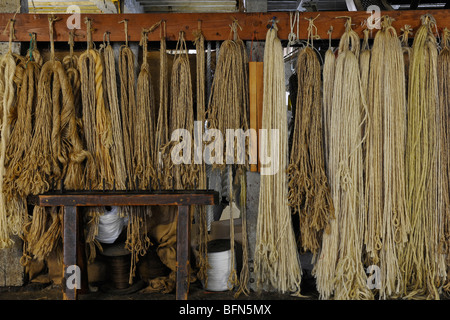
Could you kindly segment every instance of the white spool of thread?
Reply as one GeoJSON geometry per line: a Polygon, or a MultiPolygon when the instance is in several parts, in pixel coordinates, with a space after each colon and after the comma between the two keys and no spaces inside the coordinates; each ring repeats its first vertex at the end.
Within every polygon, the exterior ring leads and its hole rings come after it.
{"type": "MultiPolygon", "coordinates": [[[[220,239],[208,242],[208,262],[210,266],[207,272],[207,284],[206,288],[203,282],[204,290],[213,291],[225,291],[229,290],[228,283],[229,276],[231,271],[231,260],[230,239],[220,239]]],[[[236,268],[236,261],[234,261],[233,268],[236,268]]]]}
{"type": "Polygon", "coordinates": [[[124,227],[127,223],[127,218],[119,217],[118,213],[119,207],[112,207],[111,211],[105,211],[105,213],[99,217],[98,234],[96,238],[99,242],[107,244],[112,244],[118,238],[124,227]]]}

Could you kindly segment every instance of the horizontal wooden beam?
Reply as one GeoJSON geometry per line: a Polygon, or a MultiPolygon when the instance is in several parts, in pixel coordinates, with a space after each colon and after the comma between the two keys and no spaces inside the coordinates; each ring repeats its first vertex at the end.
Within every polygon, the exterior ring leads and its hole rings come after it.
{"type": "Polygon", "coordinates": [[[218,196],[218,192],[210,190],[198,191],[175,191],[170,192],[166,191],[144,192],[86,192],[56,193],[51,193],[33,196],[28,197],[28,203],[33,205],[42,206],[132,206],[161,205],[181,205],[185,206],[194,205],[212,205],[217,204],[219,200],[218,196]]]}
{"type": "MultiPolygon", "coordinates": [[[[110,31],[110,41],[125,41],[124,23],[118,24],[126,18],[128,21],[128,41],[136,42],[140,40],[142,28],[148,28],[162,20],[166,20],[166,33],[168,41],[176,41],[180,31],[185,31],[185,40],[192,41],[195,37],[194,33],[197,29],[201,20],[201,29],[207,41],[216,41],[230,39],[232,35],[230,26],[235,18],[241,27],[238,32],[239,36],[242,40],[264,40],[271,20],[275,16],[278,23],[278,35],[280,39],[287,40],[290,32],[290,12],[251,13],[156,13],[134,14],[83,14],[79,15],[80,28],[76,33],[75,41],[86,41],[86,29],[85,18],[91,18],[93,30],[92,41],[103,41],[104,33],[110,31]]],[[[339,39],[344,31],[344,25],[345,19],[336,17],[351,16],[354,30],[362,37],[366,22],[370,15],[364,11],[321,11],[319,12],[299,12],[299,39],[307,39],[309,21],[306,19],[317,18],[313,21],[320,39],[328,39],[327,31],[333,26],[332,39],[339,39]]],[[[30,33],[36,33],[37,41],[49,41],[49,26],[47,14],[0,14],[0,30],[6,30],[0,34],[0,41],[9,41],[9,34],[7,26],[10,19],[14,19],[15,41],[30,41],[30,33]]],[[[400,34],[400,28],[410,24],[414,31],[421,25],[420,17],[425,14],[431,14],[435,19],[439,30],[450,26],[450,10],[433,10],[383,11],[380,15],[388,15],[396,20],[392,24],[400,34]]],[[[54,41],[67,43],[69,35],[68,22],[74,22],[74,16],[67,14],[55,14],[60,20],[54,23],[54,41]]],[[[149,41],[160,41],[160,30],[156,29],[149,37],[149,41]]],[[[376,29],[371,34],[372,38],[376,33],[376,29]]]]}

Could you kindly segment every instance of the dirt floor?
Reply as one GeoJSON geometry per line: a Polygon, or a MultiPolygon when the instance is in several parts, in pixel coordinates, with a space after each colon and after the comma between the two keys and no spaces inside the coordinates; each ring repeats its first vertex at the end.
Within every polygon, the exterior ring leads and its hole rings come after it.
{"type": "MultiPolygon", "coordinates": [[[[235,291],[213,292],[205,290],[199,281],[190,284],[188,300],[227,300],[231,301],[246,300],[317,300],[318,295],[314,288],[312,279],[304,279],[302,286],[302,293],[305,297],[299,297],[293,296],[287,293],[283,294],[271,292],[257,292],[251,291],[248,296],[242,294],[236,298],[235,291]]],[[[90,292],[79,296],[79,300],[175,300],[175,292],[166,294],[160,293],[143,293],[139,287],[144,287],[138,283],[135,286],[127,290],[116,290],[112,289],[106,284],[90,285],[90,292]]],[[[62,300],[62,286],[50,284],[30,283],[21,287],[6,287],[0,288],[0,300],[62,300]]]]}
{"type": "MultiPolygon", "coordinates": [[[[231,319],[267,318],[280,320],[294,315],[298,315],[301,310],[314,310],[321,318],[327,316],[336,317],[337,314],[351,310],[353,315],[360,314],[357,310],[376,312],[388,309],[390,313],[398,311],[404,318],[406,314],[417,315],[418,308],[423,308],[423,304],[416,301],[364,301],[356,303],[348,301],[319,301],[313,278],[303,278],[302,283],[302,293],[305,297],[295,297],[288,294],[283,294],[267,292],[251,292],[248,296],[244,295],[234,298],[234,291],[216,292],[209,292],[204,290],[200,282],[191,283],[187,301],[180,301],[175,299],[175,293],[164,294],[158,293],[143,293],[138,290],[134,292],[112,292],[106,289],[104,284],[97,287],[92,287],[92,292],[79,296],[79,300],[74,303],[62,301],[62,286],[47,284],[30,284],[20,287],[0,288],[0,305],[2,309],[20,310],[22,316],[34,317],[38,314],[43,314],[47,317],[52,316],[59,317],[62,309],[64,315],[78,316],[104,319],[108,317],[125,318],[140,316],[144,314],[159,316],[163,315],[167,319],[199,319],[203,318],[220,319],[231,319]],[[377,302],[383,304],[383,309],[370,305],[377,302]]],[[[437,305],[433,303],[433,311],[439,305],[443,312],[448,309],[449,304],[444,302],[437,305]]]]}

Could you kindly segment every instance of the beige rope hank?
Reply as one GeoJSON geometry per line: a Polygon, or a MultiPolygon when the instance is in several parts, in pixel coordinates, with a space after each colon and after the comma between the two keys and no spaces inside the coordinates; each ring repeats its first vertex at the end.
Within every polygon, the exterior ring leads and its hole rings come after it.
{"type": "MultiPolygon", "coordinates": [[[[226,40],[221,44],[219,57],[217,63],[216,72],[212,84],[207,113],[208,124],[209,128],[217,129],[224,134],[227,129],[241,129],[245,131],[249,128],[248,120],[249,116],[247,60],[247,56],[243,42],[237,36],[237,23],[235,20],[232,27],[236,40],[226,40]]],[[[244,151],[244,159],[241,158],[242,152],[242,148],[247,147],[248,143],[244,145],[236,139],[228,141],[224,139],[222,155],[211,155],[217,158],[212,167],[224,169],[226,163],[243,164],[248,164],[248,147],[244,151]],[[228,155],[231,158],[227,159],[227,152],[228,144],[234,149],[234,155],[228,155]],[[232,147],[237,144],[236,148],[232,147]]]]}
{"type": "Polygon", "coordinates": [[[370,70],[368,98],[369,116],[371,120],[371,127],[366,146],[367,153],[366,172],[366,196],[371,199],[367,203],[366,250],[369,255],[368,264],[377,264],[380,268],[381,287],[378,293],[381,299],[391,298],[400,294],[403,286],[398,257],[406,242],[409,229],[409,222],[406,209],[405,151],[406,137],[406,93],[404,73],[403,50],[395,30],[391,24],[391,18],[384,16],[381,21],[382,29],[376,34],[372,51],[370,70]]]}
{"type": "Polygon", "coordinates": [[[298,82],[297,105],[298,112],[296,112],[294,131],[290,163],[288,168],[289,184],[289,203],[293,208],[295,213],[299,213],[300,233],[299,243],[303,249],[317,255],[320,245],[323,231],[328,227],[329,219],[333,219],[333,205],[331,199],[330,190],[325,172],[322,132],[322,96],[320,90],[321,86],[320,63],[315,51],[308,46],[301,50],[297,59],[297,72],[298,82]]]}
{"type": "MultiPolygon", "coordinates": [[[[52,180],[57,181],[63,180],[65,189],[76,190],[82,189],[85,159],[88,163],[92,161],[91,154],[84,150],[77,129],[74,102],[74,98],[70,81],[61,62],[54,60],[54,46],[51,42],[51,60],[44,64],[40,73],[35,114],[35,126],[30,147],[27,152],[24,170],[20,183],[31,186],[25,191],[30,194],[36,194],[48,191],[52,180]]],[[[47,221],[48,211],[44,208],[35,206],[31,223],[24,226],[24,254],[22,262],[27,263],[32,257],[42,260],[56,247],[60,239],[61,223],[61,211],[56,208],[50,211],[52,219],[47,221]]],[[[59,19],[52,16],[49,20],[50,37],[53,43],[53,23],[59,19]]]]}
{"type": "Polygon", "coordinates": [[[335,55],[333,49],[331,45],[331,38],[333,27],[331,26],[327,33],[329,34],[329,47],[326,52],[324,62],[322,74],[323,76],[323,118],[324,144],[325,162],[326,174],[329,179],[329,170],[328,166],[329,158],[329,147],[331,120],[331,113],[332,99],[334,80],[335,59],[335,55]]]}
{"type": "Polygon", "coordinates": [[[162,21],[160,31],[160,54],[159,95],[159,109],[157,115],[155,146],[154,152],[155,166],[157,169],[158,178],[162,187],[166,189],[170,187],[172,179],[172,168],[173,164],[170,158],[169,127],[168,113],[169,93],[169,87],[168,62],[166,48],[166,22],[162,21]]]}
{"type": "Polygon", "coordinates": [[[413,30],[410,25],[406,25],[402,28],[401,29],[401,33],[402,31],[400,38],[401,40],[404,57],[405,73],[406,84],[406,88],[408,88],[409,70],[410,59],[411,55],[412,49],[409,45],[409,37],[413,30]]]}
{"type": "Polygon", "coordinates": [[[442,49],[439,54],[438,61],[438,89],[440,102],[439,109],[440,113],[439,117],[440,139],[440,167],[437,172],[440,172],[438,209],[441,214],[440,227],[440,252],[446,255],[446,260],[447,278],[443,287],[444,292],[449,296],[450,290],[450,255],[448,254],[450,246],[450,201],[449,197],[450,183],[449,171],[450,163],[450,157],[447,152],[450,141],[450,133],[448,121],[450,113],[450,105],[448,97],[450,90],[450,82],[447,77],[450,71],[450,29],[444,28],[441,45],[442,49]]]}
{"type": "Polygon", "coordinates": [[[3,193],[3,183],[5,172],[6,150],[9,142],[11,131],[11,127],[9,122],[10,114],[13,109],[13,103],[15,98],[14,77],[16,69],[16,64],[12,52],[12,40],[14,36],[14,21],[12,18],[9,22],[10,31],[9,34],[9,47],[8,51],[4,56],[0,57],[0,108],[1,118],[0,151],[0,248],[4,248],[9,247],[13,243],[9,235],[7,215],[7,208],[6,197],[3,193]]]}
{"type": "Polygon", "coordinates": [[[129,47],[128,48],[127,20],[124,20],[118,23],[124,23],[126,36],[126,45],[121,46],[119,56],[120,95],[120,99],[122,122],[123,138],[125,161],[127,174],[129,181],[134,180],[133,153],[132,145],[134,140],[133,133],[134,110],[136,109],[135,78],[134,62],[135,58],[133,53],[129,47]]]}
{"type": "MultiPolygon", "coordinates": [[[[117,91],[116,70],[114,51],[109,40],[109,33],[107,33],[107,44],[103,50],[103,56],[105,76],[105,83],[107,104],[109,108],[111,119],[112,139],[112,143],[110,151],[114,177],[117,190],[125,190],[125,184],[127,176],[126,168],[125,164],[124,147],[122,127],[120,105],[117,91]]],[[[127,207],[121,207],[121,216],[126,211],[127,207]]]]}
{"type": "MultiPolygon", "coordinates": [[[[196,95],[197,109],[196,120],[201,122],[203,127],[206,120],[205,117],[206,108],[205,101],[206,97],[205,86],[205,39],[201,30],[201,19],[198,22],[198,29],[194,33],[195,38],[194,43],[196,50],[196,95]]],[[[208,281],[207,271],[209,267],[207,247],[208,237],[206,210],[206,206],[196,206],[195,218],[198,225],[199,226],[198,243],[199,258],[197,263],[199,268],[197,275],[200,280],[204,282],[204,287],[207,287],[208,281]]],[[[206,169],[203,161],[199,166],[199,178],[198,187],[201,191],[207,188],[207,182],[206,169]]]]}
{"type": "MultiPolygon", "coordinates": [[[[170,107],[169,113],[171,117],[169,124],[169,129],[171,133],[178,129],[186,129],[193,138],[194,130],[194,115],[192,89],[190,66],[186,44],[184,38],[184,32],[180,31],[176,48],[177,52],[175,56],[171,74],[170,107]]],[[[172,187],[179,190],[189,188],[194,188],[198,183],[198,169],[192,162],[193,144],[190,145],[190,152],[189,163],[173,164],[173,170],[174,184],[172,187]]],[[[185,157],[184,150],[181,149],[180,156],[185,157]]]]}
{"type": "Polygon", "coordinates": [[[40,54],[35,47],[35,36],[32,36],[32,43],[27,55],[27,59],[19,63],[16,68],[16,75],[20,69],[22,76],[20,83],[17,87],[17,93],[15,111],[15,116],[11,121],[11,125],[12,129],[10,139],[7,146],[5,164],[5,173],[3,183],[3,190],[4,194],[7,199],[8,222],[10,233],[17,235],[21,235],[23,231],[23,227],[28,221],[28,212],[26,206],[26,199],[27,195],[24,186],[18,183],[23,172],[25,157],[31,143],[33,126],[33,115],[35,111],[35,105],[37,101],[37,93],[40,68],[39,62],[34,61],[34,58],[40,58],[40,54]]]}
{"type": "Polygon", "coordinates": [[[337,299],[372,299],[373,295],[367,287],[366,282],[367,278],[362,263],[362,242],[360,238],[358,222],[364,212],[363,173],[364,168],[362,146],[365,139],[362,130],[363,123],[367,123],[367,108],[360,81],[359,58],[359,37],[351,28],[351,22],[349,18],[346,22],[346,30],[342,36],[339,45],[339,54],[336,61],[329,147],[329,178],[335,212],[335,219],[330,222],[330,233],[323,235],[322,249],[313,270],[321,300],[333,297],[337,299]]]}
{"type": "Polygon", "coordinates": [[[416,32],[413,44],[409,71],[408,106],[408,120],[406,150],[407,208],[411,226],[410,236],[400,258],[400,262],[405,286],[404,291],[404,298],[419,298],[440,299],[438,290],[446,273],[442,270],[443,262],[443,257],[439,252],[439,217],[437,209],[437,181],[438,132],[436,119],[439,109],[437,75],[437,48],[436,39],[431,30],[435,23],[433,16],[425,15],[421,17],[422,24],[416,32]]]}
{"type": "Polygon", "coordinates": [[[88,49],[79,57],[78,62],[81,79],[81,86],[83,113],[83,127],[87,150],[94,155],[95,161],[95,165],[91,168],[87,168],[88,179],[94,189],[102,187],[104,180],[107,188],[112,188],[114,178],[110,150],[112,143],[112,135],[111,118],[110,113],[105,103],[104,84],[104,80],[103,76],[104,70],[103,64],[100,53],[96,50],[92,49],[93,45],[91,41],[91,20],[86,17],[87,31],[88,29],[87,44],[88,49]]]}
{"type": "Polygon", "coordinates": [[[278,129],[278,140],[272,140],[265,141],[267,150],[271,150],[271,143],[279,144],[279,153],[271,157],[274,162],[276,157],[279,164],[279,170],[276,174],[266,175],[261,175],[260,190],[255,250],[255,270],[256,282],[258,290],[262,290],[266,288],[273,288],[279,292],[290,292],[296,295],[300,295],[301,270],[294,233],[292,228],[291,215],[287,199],[287,179],[285,171],[288,163],[287,128],[287,118],[285,102],[284,71],[281,43],[277,36],[277,28],[275,22],[267,32],[264,56],[264,90],[262,124],[262,129],[278,129]]]}
{"type": "Polygon", "coordinates": [[[152,187],[156,188],[157,186],[154,155],[155,139],[155,122],[156,110],[153,83],[150,72],[150,67],[147,60],[147,50],[148,34],[157,28],[161,22],[156,22],[151,28],[142,30],[140,44],[143,48],[143,62],[138,77],[137,82],[136,121],[134,127],[135,144],[134,147],[134,160],[135,176],[144,189],[149,187],[150,181],[152,181],[152,187]]]}

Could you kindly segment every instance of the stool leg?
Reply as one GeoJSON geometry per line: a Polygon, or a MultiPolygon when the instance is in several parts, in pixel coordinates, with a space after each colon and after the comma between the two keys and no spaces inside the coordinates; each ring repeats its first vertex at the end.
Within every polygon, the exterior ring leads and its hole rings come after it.
{"type": "Polygon", "coordinates": [[[189,289],[189,273],[190,267],[189,263],[190,243],[190,227],[189,206],[178,206],[177,233],[177,268],[176,291],[176,300],[187,300],[188,293],[189,289]]]}
{"type": "Polygon", "coordinates": [[[63,300],[77,300],[77,290],[81,285],[81,277],[80,266],[77,265],[77,242],[78,226],[77,222],[78,214],[78,209],[74,206],[64,206],[63,223],[63,270],[64,274],[63,281],[63,300]]]}

